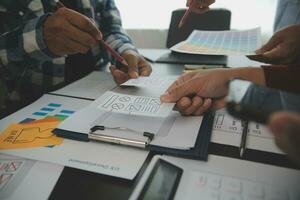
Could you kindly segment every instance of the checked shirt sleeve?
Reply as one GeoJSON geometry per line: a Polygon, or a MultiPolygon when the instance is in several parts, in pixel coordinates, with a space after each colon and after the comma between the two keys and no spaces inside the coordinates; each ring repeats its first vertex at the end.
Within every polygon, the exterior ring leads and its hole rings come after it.
{"type": "Polygon", "coordinates": [[[102,16],[103,16],[100,28],[107,43],[120,54],[127,50],[132,50],[137,51],[128,35],[127,35],[122,27],[122,24],[119,11],[116,6],[114,1],[112,0],[107,0],[105,4],[104,3],[103,8],[104,9],[100,10],[102,16]]]}
{"type": "Polygon", "coordinates": [[[40,17],[35,18],[26,22],[26,23],[21,25],[15,29],[9,32],[4,33],[0,37],[0,57],[1,61],[5,66],[13,62],[18,62],[22,61],[27,58],[35,59],[39,61],[50,61],[57,57],[49,51],[44,41],[43,36],[43,24],[45,20],[49,14],[47,14],[40,17]]]}

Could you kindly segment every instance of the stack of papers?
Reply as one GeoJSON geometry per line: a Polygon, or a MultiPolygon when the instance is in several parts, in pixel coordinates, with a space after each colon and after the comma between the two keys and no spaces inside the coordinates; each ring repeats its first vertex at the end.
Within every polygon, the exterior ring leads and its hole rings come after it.
{"type": "Polygon", "coordinates": [[[95,126],[105,127],[105,130],[100,130],[95,132],[96,134],[114,137],[120,137],[132,140],[143,141],[147,140],[142,133],[147,132],[154,134],[155,136],[150,144],[161,147],[185,150],[192,149],[195,145],[199,130],[202,121],[202,117],[183,117],[178,112],[172,111],[174,104],[162,104],[159,99],[160,95],[178,78],[174,76],[158,77],[152,77],[141,77],[127,81],[121,86],[127,86],[117,88],[113,91],[107,92],[97,99],[92,103],[59,125],[59,135],[66,135],[66,132],[72,133],[76,133],[87,139],[89,137],[90,129],[95,126]],[[75,122],[82,122],[79,124],[75,122]]]}
{"type": "MultiPolygon", "coordinates": [[[[96,142],[84,142],[66,139],[63,139],[63,143],[61,145],[42,147],[15,149],[11,149],[1,150],[1,153],[12,155],[35,160],[44,161],[98,173],[129,179],[133,179],[137,174],[148,155],[148,151],[125,147],[96,142]]],[[[28,121],[43,119],[49,116],[54,116],[63,118],[67,120],[79,112],[79,110],[89,105],[92,101],[80,99],[50,95],[44,95],[37,101],[0,121],[0,131],[4,131],[10,124],[28,121]],[[49,107],[49,105],[57,107],[50,109],[44,109],[49,107]]],[[[80,125],[82,121],[76,121],[73,126],[80,125]]]]}

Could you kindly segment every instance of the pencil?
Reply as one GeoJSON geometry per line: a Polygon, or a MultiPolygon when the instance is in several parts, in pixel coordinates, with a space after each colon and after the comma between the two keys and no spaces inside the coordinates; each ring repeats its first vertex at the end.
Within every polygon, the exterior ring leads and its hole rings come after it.
{"type": "MultiPolygon", "coordinates": [[[[107,51],[117,60],[125,66],[128,66],[128,64],[124,58],[122,57],[115,51],[102,39],[101,38],[100,42],[107,51]]],[[[58,9],[64,7],[66,7],[63,3],[58,0],[55,0],[57,8],[58,9]]]]}
{"type": "Polygon", "coordinates": [[[190,6],[189,7],[184,14],[179,23],[178,28],[181,28],[183,26],[191,12],[193,3],[193,0],[191,0],[190,6]]]}
{"type": "Polygon", "coordinates": [[[248,132],[248,121],[246,120],[242,120],[243,129],[242,132],[240,147],[240,157],[242,158],[246,149],[246,143],[248,132]]]}

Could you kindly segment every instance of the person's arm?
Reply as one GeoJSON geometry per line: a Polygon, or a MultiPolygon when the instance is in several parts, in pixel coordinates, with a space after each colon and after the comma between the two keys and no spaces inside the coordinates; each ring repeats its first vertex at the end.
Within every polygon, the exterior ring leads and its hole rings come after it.
{"type": "Polygon", "coordinates": [[[127,50],[132,50],[137,52],[137,50],[133,44],[130,38],[125,32],[122,26],[122,23],[119,11],[116,6],[114,1],[112,0],[106,0],[105,3],[100,2],[96,6],[96,8],[103,8],[100,11],[102,18],[102,20],[100,24],[100,29],[103,34],[103,37],[106,42],[114,49],[120,54],[124,53],[127,50]]]}
{"type": "Polygon", "coordinates": [[[231,79],[237,78],[250,81],[260,85],[265,85],[265,81],[264,72],[262,68],[256,67],[247,67],[243,68],[218,69],[210,70],[206,70],[195,72],[190,72],[183,75],[172,84],[167,90],[165,94],[161,96],[161,102],[176,103],[176,109],[185,115],[201,115],[207,110],[211,107],[217,109],[224,107],[225,103],[224,98],[228,92],[228,84],[231,79]]]}
{"type": "Polygon", "coordinates": [[[102,39],[102,34],[94,24],[88,18],[81,14],[72,10],[65,8],[59,8],[56,12],[47,14],[44,15],[25,22],[24,24],[20,24],[17,28],[0,36],[0,57],[3,64],[7,65],[11,62],[19,62],[24,60],[30,58],[40,61],[49,61],[55,58],[77,53],[86,53],[92,46],[97,44],[97,40],[102,39]]]}
{"type": "Polygon", "coordinates": [[[1,61],[6,67],[9,63],[22,61],[27,58],[32,58],[36,60],[45,61],[49,61],[57,57],[49,51],[45,42],[43,38],[43,25],[48,16],[48,14],[39,17],[31,20],[23,24],[22,24],[12,31],[5,33],[0,36],[0,57],[1,61]]]}
{"type": "Polygon", "coordinates": [[[143,56],[139,54],[137,50],[132,43],[131,39],[125,32],[122,27],[121,19],[120,14],[113,0],[105,0],[107,1],[99,2],[96,8],[104,8],[99,12],[103,18],[100,24],[100,29],[103,34],[104,40],[123,57],[128,64],[128,66],[122,66],[118,68],[111,66],[110,69],[116,83],[120,84],[126,81],[131,78],[136,78],[139,76],[148,76],[151,74],[152,70],[150,63],[145,60],[143,56]]]}
{"type": "Polygon", "coordinates": [[[299,38],[300,30],[300,26],[299,24],[297,25],[291,25],[275,33],[268,42],[255,52],[259,55],[255,56],[250,56],[249,58],[263,62],[273,64],[290,64],[295,65],[300,64],[300,59],[299,61],[300,53],[300,36],[299,38]]]}
{"type": "Polygon", "coordinates": [[[197,14],[202,14],[208,11],[209,10],[209,6],[214,3],[215,3],[215,0],[187,0],[186,5],[187,7],[191,7],[192,12],[199,13],[197,14]]]}
{"type": "Polygon", "coordinates": [[[266,86],[276,89],[284,90],[290,92],[296,93],[300,93],[300,67],[298,66],[289,67],[284,65],[280,66],[277,65],[273,66],[262,66],[265,76],[266,86]]]}

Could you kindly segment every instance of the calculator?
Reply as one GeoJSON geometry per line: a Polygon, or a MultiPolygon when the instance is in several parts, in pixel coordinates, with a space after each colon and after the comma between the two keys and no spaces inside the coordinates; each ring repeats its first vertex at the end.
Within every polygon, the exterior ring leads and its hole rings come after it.
{"type": "Polygon", "coordinates": [[[180,164],[170,161],[162,156],[155,156],[150,163],[142,177],[135,188],[130,198],[132,200],[161,200],[182,199],[189,200],[187,199],[220,200],[292,200],[300,199],[299,191],[290,191],[286,188],[266,183],[251,181],[245,179],[223,175],[217,172],[216,173],[203,170],[195,170],[187,169],[180,164]]]}

